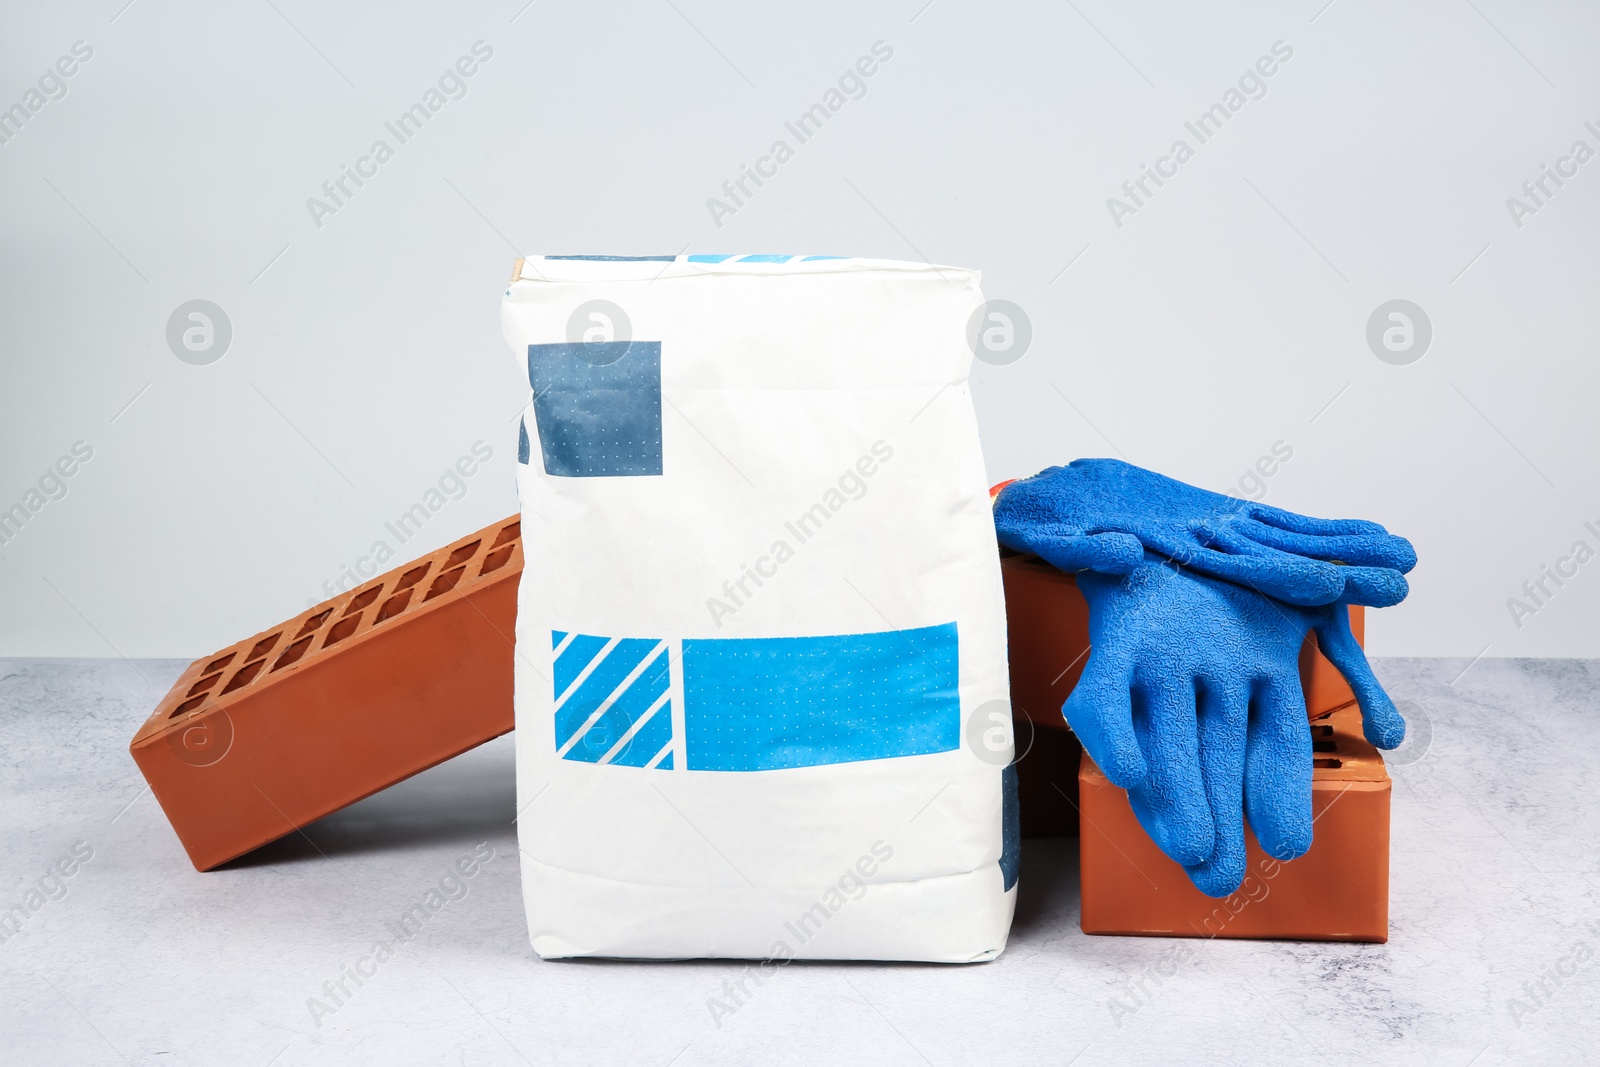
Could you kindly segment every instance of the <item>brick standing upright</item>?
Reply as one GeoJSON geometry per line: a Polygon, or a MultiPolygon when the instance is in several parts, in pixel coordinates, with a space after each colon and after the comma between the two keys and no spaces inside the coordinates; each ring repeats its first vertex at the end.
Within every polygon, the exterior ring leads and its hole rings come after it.
{"type": "MultiPolygon", "coordinates": [[[[1012,698],[1025,836],[1080,835],[1081,925],[1085,933],[1213,937],[1384,941],[1387,935],[1390,782],[1380,753],[1364,740],[1353,691],[1308,635],[1299,663],[1313,743],[1314,847],[1298,860],[1282,864],[1266,856],[1247,829],[1247,874],[1240,891],[1221,901],[1205,897],[1143,831],[1132,811],[1126,791],[1111,784],[1087,756],[1080,758],[1076,738],[1066,729],[1060,708],[1081,675],[1089,650],[1087,605],[1073,578],[1033,556],[1010,554],[1001,560],[1006,592],[1012,698]]],[[[1351,607],[1351,628],[1359,641],[1364,633],[1364,610],[1351,607]]]]}

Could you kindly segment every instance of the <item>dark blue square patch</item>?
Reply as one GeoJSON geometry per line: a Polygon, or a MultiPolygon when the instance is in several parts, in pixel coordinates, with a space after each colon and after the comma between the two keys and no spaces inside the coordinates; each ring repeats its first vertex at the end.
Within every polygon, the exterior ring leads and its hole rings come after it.
{"type": "Polygon", "coordinates": [[[528,354],[529,378],[532,387],[536,426],[546,474],[560,477],[662,476],[663,472],[661,366],[661,344],[657,341],[613,341],[529,345],[528,354]]]}

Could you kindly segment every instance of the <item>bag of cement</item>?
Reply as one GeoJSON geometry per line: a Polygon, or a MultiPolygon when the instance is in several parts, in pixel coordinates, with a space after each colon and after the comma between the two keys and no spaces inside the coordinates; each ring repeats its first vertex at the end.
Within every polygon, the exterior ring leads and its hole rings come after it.
{"type": "Polygon", "coordinates": [[[1002,594],[993,523],[968,383],[971,326],[984,307],[976,272],[913,263],[825,257],[691,255],[676,257],[545,257],[521,261],[503,302],[503,329],[530,386],[518,467],[525,566],[518,603],[516,704],[519,829],[525,901],[533,945],[542,956],[813,958],[948,961],[990,960],[1003,949],[1013,909],[1017,854],[1002,594]]]}

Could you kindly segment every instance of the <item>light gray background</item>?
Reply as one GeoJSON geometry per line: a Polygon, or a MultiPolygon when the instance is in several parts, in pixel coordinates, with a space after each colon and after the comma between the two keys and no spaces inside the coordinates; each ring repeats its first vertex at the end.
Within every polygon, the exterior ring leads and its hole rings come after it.
{"type": "Polygon", "coordinates": [[[0,509],[9,508],[79,439],[95,456],[0,552],[0,655],[198,656],[301,609],[378,538],[480,439],[495,458],[404,547],[404,559],[511,512],[519,380],[499,333],[497,301],[517,253],[809,252],[921,259],[981,268],[988,296],[1016,301],[1032,318],[1033,347],[1014,365],[976,367],[975,391],[991,481],[1080,456],[1113,455],[1224,490],[1282,440],[1294,455],[1268,482],[1268,502],[1320,514],[1370,516],[1415,539],[1421,558],[1410,601],[1371,620],[1370,646],[1382,655],[1600,656],[1600,562],[1589,563],[1518,629],[1505,602],[1600,521],[1592,416],[1600,160],[1588,164],[1518,229],[1505,201],[1600,122],[1599,8],[1502,0],[1199,5],[892,3],[739,4],[684,0],[629,3],[343,4],[113,0],[94,4],[7,4],[0,22],[0,108],[12,105],[79,39],[95,54],[0,152],[0,509]],[[305,204],[480,39],[494,58],[320,230],[305,204]],[[1105,201],[1161,153],[1279,39],[1295,51],[1255,99],[1119,229],[1105,201]],[[705,203],[881,39],[895,54],[853,99],[719,230],[705,203]],[[1395,297],[1416,301],[1433,321],[1432,348],[1409,367],[1380,363],[1364,341],[1370,312],[1395,297]],[[232,348],[208,367],[179,362],[164,340],[169,314],[197,297],[217,302],[233,322],[232,348]]]}

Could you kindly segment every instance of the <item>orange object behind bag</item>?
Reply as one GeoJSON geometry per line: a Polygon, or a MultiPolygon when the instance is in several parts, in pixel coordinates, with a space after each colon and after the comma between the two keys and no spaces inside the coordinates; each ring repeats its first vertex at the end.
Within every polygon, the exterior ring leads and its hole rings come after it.
{"type": "Polygon", "coordinates": [[[1312,788],[1314,844],[1306,856],[1284,863],[1266,856],[1247,826],[1246,876],[1238,892],[1222,900],[1207,897],[1192,885],[1180,866],[1163,854],[1138,824],[1125,791],[1111,784],[1085,753],[1080,768],[1082,929],[1085,933],[1384,942],[1387,938],[1390,782],[1380,754],[1362,738],[1360,710],[1352,705],[1312,720],[1315,755],[1312,788]]]}
{"type": "MultiPolygon", "coordinates": [[[[1105,779],[1082,752],[1059,710],[1081,674],[1089,652],[1088,609],[1074,579],[1034,556],[1008,554],[1001,560],[1007,606],[1011,687],[1024,837],[1080,834],[1083,930],[1087,933],[1356,940],[1386,940],[1390,783],[1380,755],[1363,738],[1353,692],[1309,636],[1300,653],[1301,680],[1312,725],[1316,762],[1313,780],[1315,843],[1306,857],[1284,864],[1267,857],[1248,834],[1248,875],[1239,893],[1220,902],[1197,891],[1179,866],[1162,854],[1135,820],[1125,792],[1105,779]]],[[[1351,627],[1358,641],[1364,639],[1364,610],[1351,606],[1351,627]]]]}
{"type": "MultiPolygon", "coordinates": [[[[1083,670],[1089,651],[1088,608],[1072,574],[1063,573],[1034,555],[1008,554],[1001,561],[1006,600],[1013,711],[1041,727],[1067,729],[1061,710],[1083,670]]],[[[1309,718],[1355,703],[1353,691],[1340,673],[1318,650],[1314,634],[1308,636],[1299,654],[1299,670],[1309,718]]],[[[1358,642],[1364,643],[1364,607],[1350,605],[1350,627],[1358,642]]],[[[1019,747],[1028,733],[1024,726],[1019,747]]]]}

